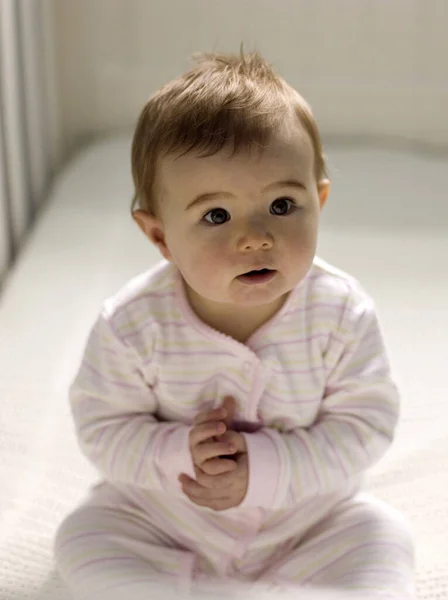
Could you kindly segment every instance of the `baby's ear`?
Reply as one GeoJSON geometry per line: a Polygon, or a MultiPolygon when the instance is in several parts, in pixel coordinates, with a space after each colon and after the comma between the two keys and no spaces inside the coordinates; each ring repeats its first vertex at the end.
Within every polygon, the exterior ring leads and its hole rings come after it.
{"type": "Polygon", "coordinates": [[[140,209],[133,211],[132,216],[134,220],[145,235],[159,250],[162,255],[166,260],[171,261],[172,259],[171,254],[166,244],[164,229],[161,220],[140,209]]]}
{"type": "Polygon", "coordinates": [[[320,181],[319,181],[317,185],[318,192],[320,204],[320,208],[322,209],[326,203],[330,188],[330,182],[328,179],[324,179],[320,181]]]}

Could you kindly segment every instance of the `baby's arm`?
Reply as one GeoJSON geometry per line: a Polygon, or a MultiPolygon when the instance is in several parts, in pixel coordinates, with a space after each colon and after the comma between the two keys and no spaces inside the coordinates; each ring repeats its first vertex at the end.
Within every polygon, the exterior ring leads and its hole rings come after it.
{"type": "Polygon", "coordinates": [[[108,316],[103,311],[91,331],[79,371],[70,389],[70,402],[78,439],[82,450],[86,456],[108,481],[129,484],[153,490],[160,490],[174,487],[181,491],[178,475],[183,472],[194,478],[195,472],[189,448],[189,434],[192,427],[175,422],[159,422],[155,416],[157,409],[157,400],[150,386],[145,380],[141,371],[141,361],[135,349],[125,343],[115,331],[108,316]]]}
{"type": "Polygon", "coordinates": [[[396,387],[391,379],[389,365],[379,325],[373,304],[369,298],[357,296],[348,302],[337,336],[333,340],[326,358],[332,362],[327,378],[325,394],[317,420],[311,427],[297,429],[287,433],[281,433],[265,427],[255,434],[244,434],[248,450],[250,479],[248,492],[242,506],[261,506],[267,508],[282,508],[293,505],[304,499],[340,490],[380,459],[392,442],[399,415],[399,400],[396,387]]]}

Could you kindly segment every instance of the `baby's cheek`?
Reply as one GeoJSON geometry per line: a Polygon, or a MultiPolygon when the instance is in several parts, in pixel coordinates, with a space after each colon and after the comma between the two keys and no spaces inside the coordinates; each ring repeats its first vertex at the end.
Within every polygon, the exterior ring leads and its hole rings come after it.
{"type": "Polygon", "coordinates": [[[191,268],[201,279],[213,277],[213,274],[217,272],[218,267],[215,257],[209,253],[206,249],[201,253],[197,253],[192,261],[191,268]]]}
{"type": "Polygon", "coordinates": [[[289,236],[289,246],[292,251],[289,256],[304,256],[310,253],[313,253],[315,249],[317,240],[317,229],[312,219],[308,222],[302,223],[302,225],[294,234],[289,236]]]}
{"type": "Polygon", "coordinates": [[[225,246],[222,244],[214,243],[216,244],[210,244],[204,245],[197,250],[199,250],[196,254],[196,258],[195,265],[203,270],[201,271],[208,273],[210,277],[220,277],[220,272],[222,276],[222,269],[228,267],[232,264],[231,259],[225,246]]]}

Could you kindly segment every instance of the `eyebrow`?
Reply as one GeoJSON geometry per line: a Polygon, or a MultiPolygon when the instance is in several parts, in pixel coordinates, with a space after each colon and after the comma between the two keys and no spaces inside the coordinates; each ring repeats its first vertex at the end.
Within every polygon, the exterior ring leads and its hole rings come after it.
{"type": "MultiPolygon", "coordinates": [[[[191,201],[185,209],[188,210],[203,203],[218,199],[229,198],[235,197],[229,192],[218,192],[210,192],[201,194],[196,197],[191,201]]],[[[288,179],[271,183],[262,190],[263,193],[267,192],[275,188],[281,188],[289,187],[302,190],[306,187],[296,179],[288,179]]]]}

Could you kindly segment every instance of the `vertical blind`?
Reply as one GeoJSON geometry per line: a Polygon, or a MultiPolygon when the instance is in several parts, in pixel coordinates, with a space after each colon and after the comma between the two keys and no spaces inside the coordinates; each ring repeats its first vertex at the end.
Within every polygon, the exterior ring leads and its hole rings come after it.
{"type": "Polygon", "coordinates": [[[0,0],[0,284],[17,255],[33,223],[51,179],[58,157],[58,119],[55,109],[55,88],[52,44],[52,13],[50,0],[0,0]]]}

